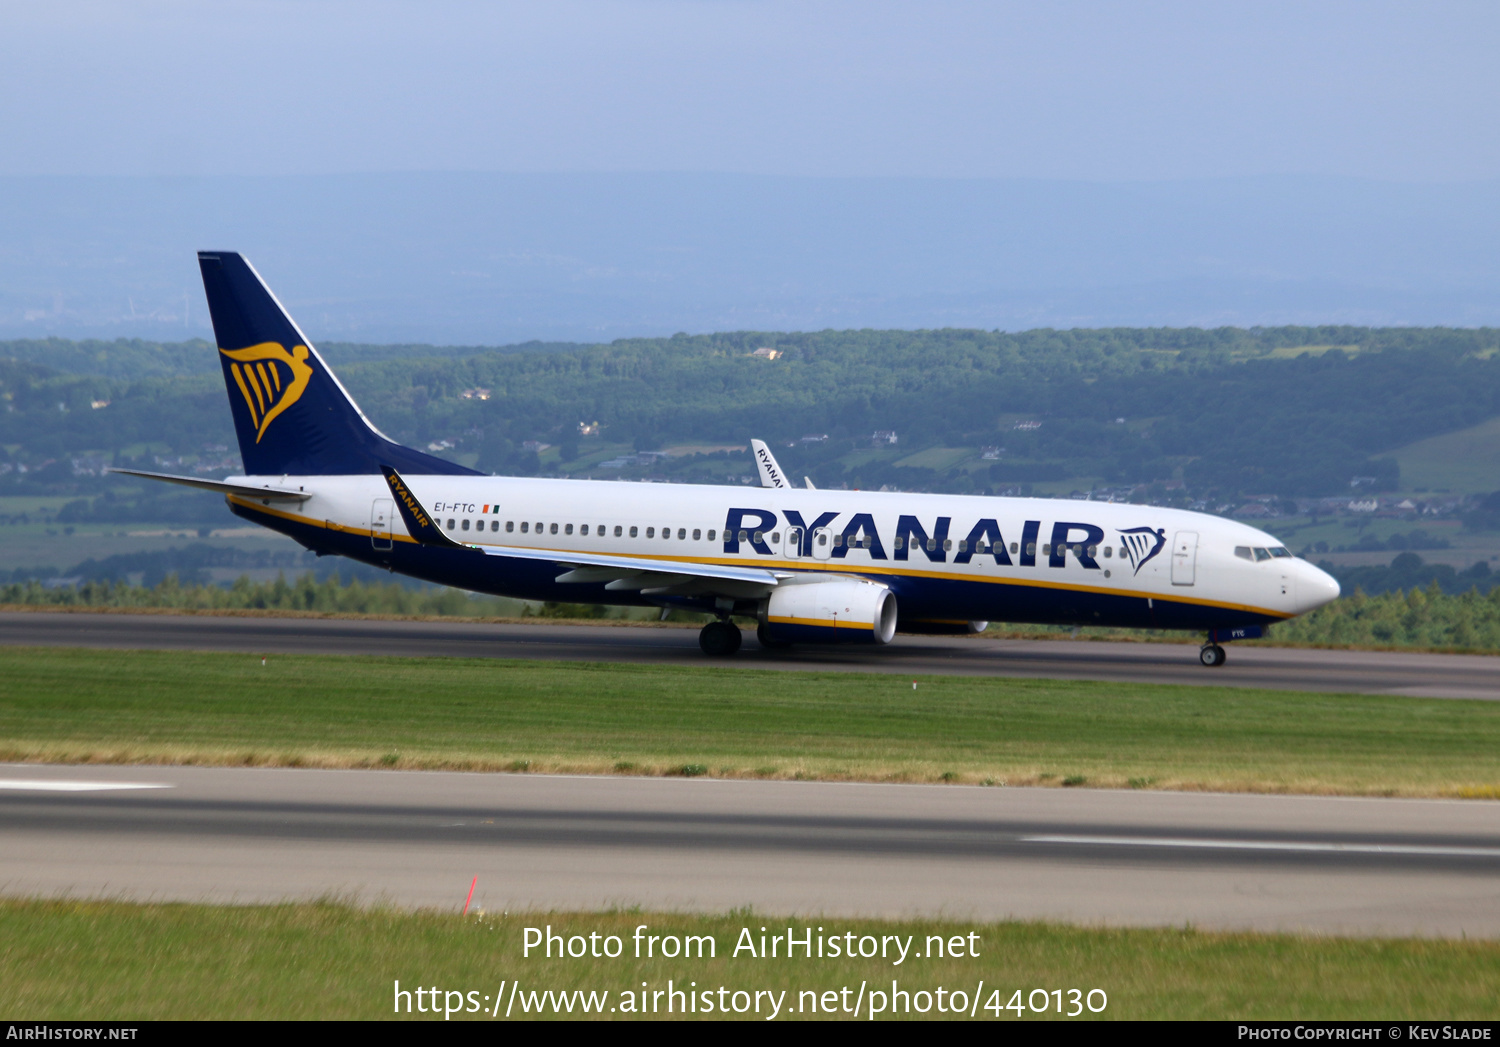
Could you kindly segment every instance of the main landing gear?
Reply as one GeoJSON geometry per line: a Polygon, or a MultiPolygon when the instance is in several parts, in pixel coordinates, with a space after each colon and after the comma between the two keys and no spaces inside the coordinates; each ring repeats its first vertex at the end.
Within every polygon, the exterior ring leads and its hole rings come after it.
{"type": "Polygon", "coordinates": [[[742,642],[741,630],[731,621],[726,619],[711,622],[704,626],[700,633],[699,642],[701,650],[707,655],[715,657],[725,657],[733,655],[740,649],[742,642]]]}
{"type": "Polygon", "coordinates": [[[1224,664],[1227,656],[1224,648],[1214,643],[1207,643],[1200,650],[1200,662],[1207,667],[1218,667],[1224,664]]]}

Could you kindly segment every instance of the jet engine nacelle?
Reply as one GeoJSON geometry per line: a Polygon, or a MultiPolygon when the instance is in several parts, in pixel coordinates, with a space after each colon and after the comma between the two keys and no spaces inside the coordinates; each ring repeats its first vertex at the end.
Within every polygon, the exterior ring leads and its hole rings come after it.
{"type": "Polygon", "coordinates": [[[919,620],[902,619],[898,624],[898,632],[927,635],[971,635],[984,632],[988,627],[989,621],[939,620],[935,619],[919,620]]]}
{"type": "Polygon", "coordinates": [[[760,617],[763,629],[777,642],[886,644],[894,637],[897,620],[897,603],[894,592],[879,583],[849,579],[832,579],[827,581],[781,585],[761,605],[760,617]]]}

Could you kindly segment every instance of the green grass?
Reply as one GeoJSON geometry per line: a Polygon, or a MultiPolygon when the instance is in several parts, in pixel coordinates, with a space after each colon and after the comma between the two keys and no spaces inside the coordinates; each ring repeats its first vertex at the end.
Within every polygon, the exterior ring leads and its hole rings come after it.
{"type": "MultiPolygon", "coordinates": [[[[1038,989],[1060,989],[1071,1011],[1070,989],[1103,989],[1108,1000],[1098,1017],[1120,1019],[1493,1019],[1500,1015],[1500,943],[1469,941],[1342,939],[1195,931],[1073,928],[1047,924],[768,918],[751,913],[710,916],[646,913],[447,914],[356,909],[334,904],[227,907],[80,902],[4,901],[0,911],[0,1011],[32,1020],[267,1019],[374,1019],[395,1017],[396,985],[475,993],[474,1004],[488,1008],[518,982],[511,1018],[522,1018],[526,992],[581,990],[603,992],[606,1007],[618,1007],[626,993],[696,984],[697,990],[784,990],[782,1018],[813,1018],[796,1010],[827,991],[848,988],[851,1005],[862,982],[889,994],[893,978],[907,992],[960,989],[972,999],[979,982],[978,1016],[1038,989]],[[885,959],[767,959],[732,956],[742,928],[784,933],[789,923],[800,940],[805,925],[840,934],[914,936],[910,953],[923,952],[928,935],[976,935],[977,957],[885,959]],[[524,957],[525,927],[548,927],[558,936],[619,936],[620,959],[524,957]],[[654,935],[713,935],[714,958],[635,959],[632,935],[641,923],[654,935]]],[[[1004,1019],[1056,1017],[1001,1009],[1004,1019]]],[[[414,1013],[409,1018],[442,1021],[441,1015],[414,1013]]]]}
{"type": "Polygon", "coordinates": [[[473,769],[650,774],[710,773],[720,776],[1061,785],[1208,789],[1385,795],[1495,795],[1500,776],[1500,703],[1201,687],[959,677],[907,677],[888,675],[486,660],[272,656],[267,663],[247,655],[12,647],[0,649],[0,759],[473,769]]]}

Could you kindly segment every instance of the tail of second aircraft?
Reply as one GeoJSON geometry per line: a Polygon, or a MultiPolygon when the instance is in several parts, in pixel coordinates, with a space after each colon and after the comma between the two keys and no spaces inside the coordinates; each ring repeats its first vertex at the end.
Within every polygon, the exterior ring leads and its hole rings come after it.
{"type": "Polygon", "coordinates": [[[200,252],[198,257],[244,466],[248,476],[380,474],[383,467],[393,467],[407,474],[475,474],[475,471],[395,443],[372,425],[248,262],[234,252],[200,252]]]}

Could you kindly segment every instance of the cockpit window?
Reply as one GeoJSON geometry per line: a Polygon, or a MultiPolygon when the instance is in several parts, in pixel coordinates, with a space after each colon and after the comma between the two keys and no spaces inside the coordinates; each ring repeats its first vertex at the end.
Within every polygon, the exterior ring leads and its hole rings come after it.
{"type": "Polygon", "coordinates": [[[1287,548],[1283,547],[1274,547],[1270,549],[1271,556],[1275,558],[1290,558],[1293,556],[1287,548]]]}
{"type": "Polygon", "coordinates": [[[1271,554],[1269,550],[1265,548],[1257,547],[1254,550],[1255,558],[1257,562],[1268,560],[1271,558],[1271,554]]]}
{"type": "Polygon", "coordinates": [[[1239,558],[1253,561],[1254,558],[1251,547],[1239,546],[1234,548],[1234,555],[1239,558]]]}

